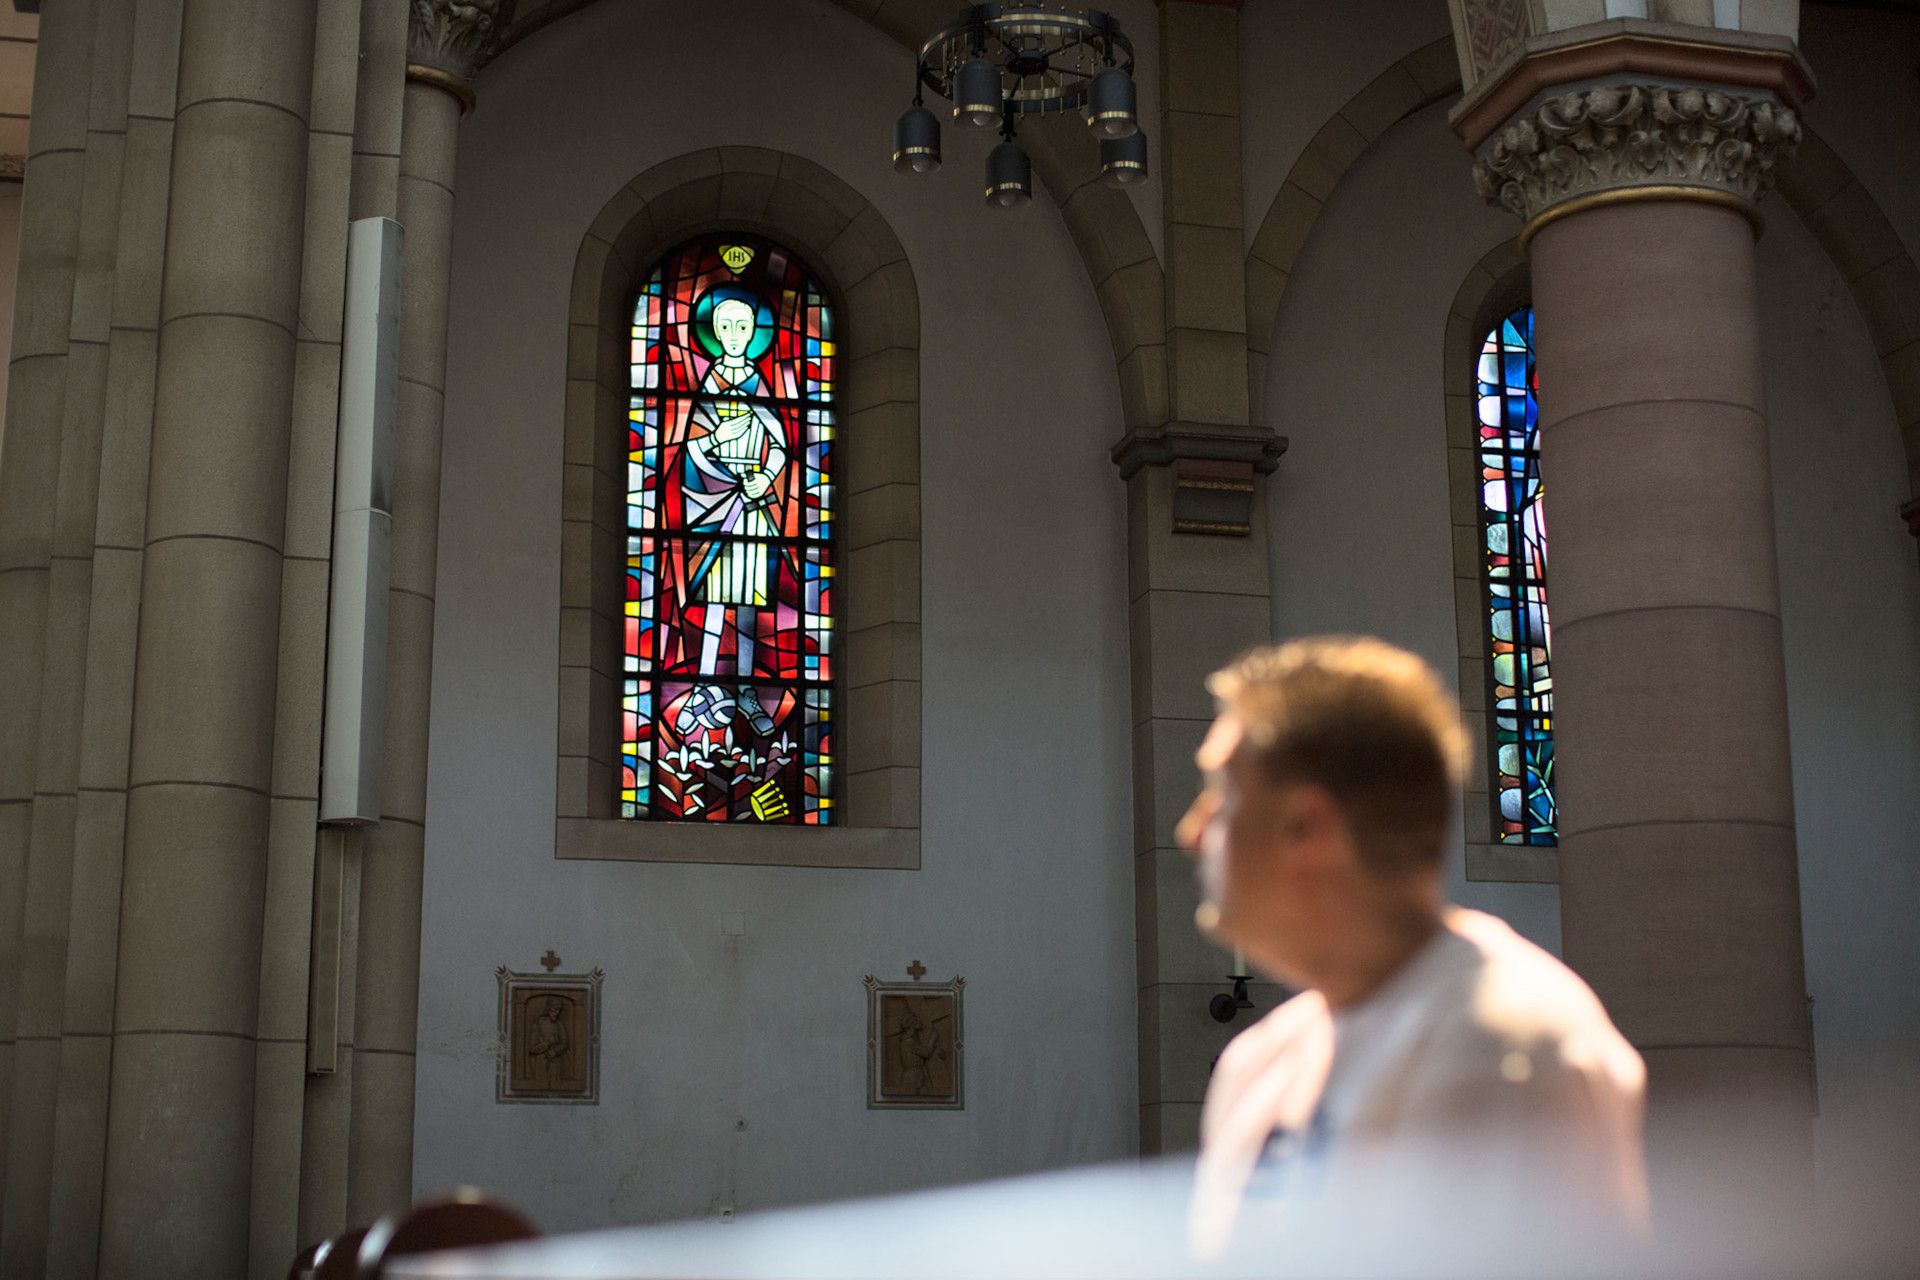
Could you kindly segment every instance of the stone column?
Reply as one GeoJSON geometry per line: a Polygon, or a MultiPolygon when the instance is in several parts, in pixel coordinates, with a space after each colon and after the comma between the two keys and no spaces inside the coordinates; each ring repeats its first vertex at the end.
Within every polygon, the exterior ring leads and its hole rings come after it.
{"type": "Polygon", "coordinates": [[[251,1273],[262,1280],[280,1276],[298,1248],[307,1078],[311,943],[317,852],[337,836],[317,829],[339,379],[348,227],[361,56],[361,0],[317,0],[308,137],[307,177],[282,566],[274,751],[260,963],[251,1190],[251,1273]]]}
{"type": "MultiPolygon", "coordinates": [[[[50,1026],[27,1001],[23,1026],[18,1017],[23,965],[38,959],[37,950],[56,905],[42,888],[43,911],[29,915],[29,872],[35,813],[52,820],[46,800],[36,803],[50,591],[83,191],[95,22],[91,0],[79,0],[44,16],[40,28],[21,225],[7,412],[0,444],[0,1271],[37,1270],[43,1253],[51,1135],[38,1082],[56,1077],[59,1049],[57,1008],[50,1026]],[[15,1102],[19,1085],[26,1092],[26,1107],[15,1102]]],[[[45,887],[46,832],[42,830],[40,879],[45,887]]],[[[69,809],[64,841],[72,842],[69,809]]]]}
{"type": "MultiPolygon", "coordinates": [[[[355,1050],[353,1019],[357,990],[359,875],[368,833],[363,827],[321,831],[315,852],[312,974],[308,1007],[309,1071],[305,1084],[302,1131],[298,1239],[303,1246],[360,1225],[348,1217],[355,1050]]],[[[349,218],[399,217],[397,192],[405,97],[410,0],[361,0],[358,25],[360,53],[353,128],[349,218]]]]}
{"type": "Polygon", "coordinates": [[[35,1275],[47,1263],[52,1198],[69,1175],[56,1146],[56,1111],[67,1051],[64,999],[69,973],[69,931],[75,874],[81,726],[93,585],[95,523],[108,369],[108,342],[117,234],[133,4],[128,0],[96,0],[87,78],[89,97],[72,308],[70,322],[40,682],[40,710],[19,980],[23,998],[19,1010],[21,1068],[14,1081],[8,1204],[0,1255],[7,1269],[35,1275]]]}
{"type": "Polygon", "coordinates": [[[1542,468],[1551,520],[1550,604],[1553,622],[1564,952],[1648,1061],[1655,1156],[1683,1132],[1724,1145],[1677,1190],[1695,1195],[1709,1180],[1738,1194],[1810,1190],[1810,1032],[1803,976],[1794,825],[1754,246],[1760,223],[1755,203],[1792,152],[1811,81],[1790,39],[1626,22],[1533,37],[1505,73],[1476,86],[1455,114],[1484,195],[1526,219],[1520,242],[1531,252],[1542,411],[1542,468]]]}
{"type": "MultiPolygon", "coordinates": [[[[1151,1154],[1194,1148],[1212,1059],[1254,1013],[1225,1025],[1207,1012],[1211,997],[1226,989],[1231,958],[1200,937],[1193,918],[1198,896],[1192,862],[1176,845],[1172,829],[1199,789],[1193,757],[1213,713],[1203,677],[1236,654],[1271,637],[1271,583],[1263,487],[1286,442],[1249,419],[1237,53],[1238,5],[1170,0],[1161,7],[1162,121],[1166,266],[1163,298],[1169,419],[1136,425],[1112,452],[1128,487],[1130,632],[1133,720],[1134,847],[1141,1152],[1151,1154]]],[[[1277,988],[1261,987],[1256,1003],[1271,1009],[1277,988]]]]}
{"type": "MultiPolygon", "coordinates": [[[[125,131],[115,212],[118,222],[111,257],[111,300],[95,520],[92,532],[92,591],[85,651],[85,692],[79,740],[79,785],[68,917],[58,1094],[54,1109],[54,1175],[48,1219],[47,1275],[80,1278],[95,1274],[100,1234],[134,673],[162,271],[178,64],[179,6],[96,0],[104,37],[116,11],[132,28],[122,31],[125,131]]],[[[86,308],[84,287],[76,292],[76,326],[86,308]]],[[[96,55],[96,76],[114,64],[96,55]]]]}
{"type": "Polygon", "coordinates": [[[187,0],[183,12],[136,667],[100,1271],[106,1276],[238,1276],[248,1265],[257,1027],[290,418],[301,271],[315,0],[187,0]]]}
{"type": "Polygon", "coordinates": [[[396,207],[405,235],[394,480],[384,771],[381,821],[368,833],[361,862],[352,1091],[346,1208],[349,1221],[367,1220],[410,1200],[421,899],[443,401],[455,157],[459,119],[474,103],[471,79],[512,14],[508,0],[438,1],[411,6],[396,207]]]}

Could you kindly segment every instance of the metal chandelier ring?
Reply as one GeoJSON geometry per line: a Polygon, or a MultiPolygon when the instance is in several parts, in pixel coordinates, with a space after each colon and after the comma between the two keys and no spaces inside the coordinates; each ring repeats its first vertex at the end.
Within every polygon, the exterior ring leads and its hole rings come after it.
{"type": "Polygon", "coordinates": [[[970,6],[952,23],[924,41],[918,56],[918,81],[940,96],[951,99],[958,68],[976,55],[987,57],[1002,70],[1003,100],[1010,111],[1021,114],[1058,113],[1077,109],[1087,104],[1092,78],[1112,62],[1130,75],[1134,66],[1134,47],[1115,19],[1098,10],[1075,10],[1035,4],[983,4],[970,6]]]}

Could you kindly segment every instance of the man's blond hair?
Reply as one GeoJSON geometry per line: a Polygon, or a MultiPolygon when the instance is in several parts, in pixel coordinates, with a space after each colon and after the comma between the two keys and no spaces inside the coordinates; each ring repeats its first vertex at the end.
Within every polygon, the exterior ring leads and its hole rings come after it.
{"type": "Polygon", "coordinates": [[[1244,729],[1241,751],[1257,775],[1275,785],[1312,784],[1328,790],[1340,807],[1367,867],[1389,876],[1433,869],[1442,858],[1455,799],[1462,783],[1467,747],[1456,701],[1426,664],[1410,653],[1369,637],[1313,637],[1256,649],[1209,677],[1208,688],[1244,729]]]}

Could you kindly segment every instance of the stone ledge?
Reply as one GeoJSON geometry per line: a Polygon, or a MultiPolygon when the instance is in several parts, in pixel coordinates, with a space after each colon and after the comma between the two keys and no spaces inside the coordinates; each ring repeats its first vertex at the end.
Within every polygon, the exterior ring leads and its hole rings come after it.
{"type": "Polygon", "coordinates": [[[602,860],[899,870],[912,871],[920,869],[920,831],[910,828],[818,828],[732,824],[657,823],[627,820],[560,817],[556,823],[555,859],[602,860]]]}
{"type": "Polygon", "coordinates": [[[1262,475],[1273,472],[1288,446],[1288,439],[1268,429],[1229,424],[1217,424],[1172,421],[1158,428],[1133,430],[1111,447],[1108,454],[1126,480],[1145,466],[1164,466],[1180,459],[1246,462],[1262,475]]]}
{"type": "Polygon", "coordinates": [[[1558,848],[1549,846],[1530,846],[1468,843],[1465,848],[1465,871],[1468,882],[1493,882],[1558,884],[1560,880],[1558,848]]]}

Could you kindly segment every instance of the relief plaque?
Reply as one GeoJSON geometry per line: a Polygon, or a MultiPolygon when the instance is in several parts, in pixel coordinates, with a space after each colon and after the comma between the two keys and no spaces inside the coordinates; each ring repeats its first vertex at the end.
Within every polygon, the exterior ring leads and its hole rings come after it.
{"type": "Polygon", "coordinates": [[[926,971],[917,961],[909,969],[913,982],[883,982],[869,975],[864,978],[868,993],[868,1108],[873,1109],[963,1109],[963,1059],[962,994],[966,979],[957,976],[947,983],[923,983],[917,977],[926,971]]]}
{"type": "Polygon", "coordinates": [[[599,968],[580,974],[511,972],[503,966],[496,971],[499,987],[499,1053],[496,1101],[597,1104],[599,1080],[599,994],[604,972],[599,968]]]}

